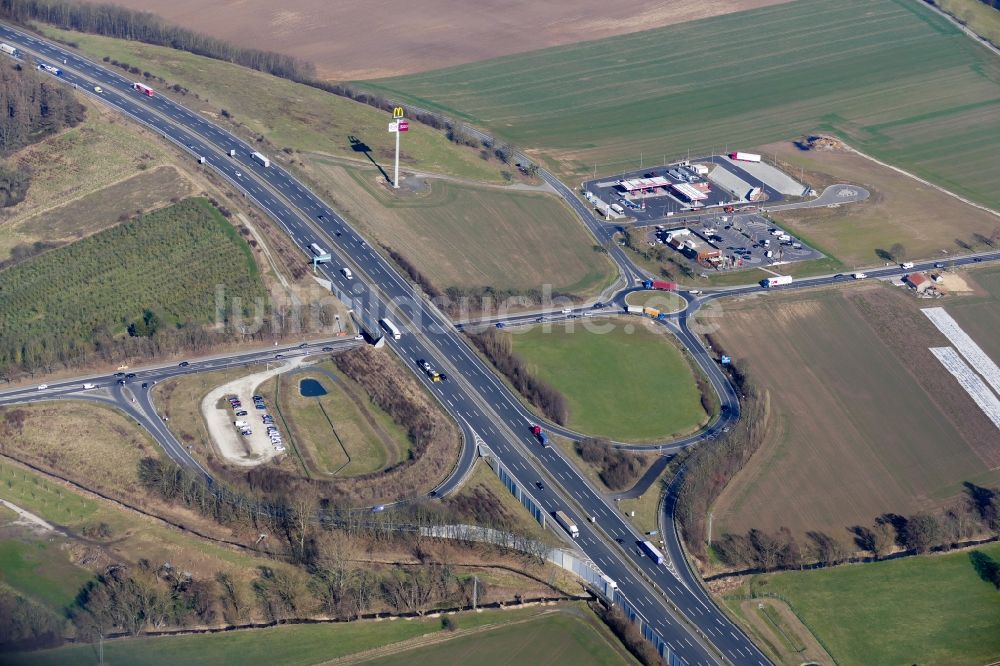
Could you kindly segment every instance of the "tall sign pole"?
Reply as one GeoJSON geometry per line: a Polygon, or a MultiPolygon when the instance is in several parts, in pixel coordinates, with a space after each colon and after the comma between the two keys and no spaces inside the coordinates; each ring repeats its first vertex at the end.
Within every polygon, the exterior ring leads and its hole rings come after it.
{"type": "Polygon", "coordinates": [[[395,151],[393,187],[399,189],[399,155],[400,133],[408,131],[408,121],[404,119],[404,111],[403,107],[395,107],[393,110],[393,121],[388,124],[388,131],[395,134],[395,151]]]}

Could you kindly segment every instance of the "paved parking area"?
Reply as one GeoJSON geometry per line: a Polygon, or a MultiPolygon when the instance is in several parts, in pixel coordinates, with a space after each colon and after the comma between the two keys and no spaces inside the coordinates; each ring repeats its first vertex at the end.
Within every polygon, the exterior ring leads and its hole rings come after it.
{"type": "MultiPolygon", "coordinates": [[[[683,227],[689,229],[695,234],[720,250],[722,254],[722,267],[728,269],[772,268],[780,273],[780,266],[790,263],[823,258],[822,253],[810,247],[794,236],[776,227],[758,213],[708,216],[682,225],[668,224],[638,226],[638,230],[645,233],[645,241],[663,245],[669,231],[683,227]]],[[[672,252],[677,250],[667,248],[672,252]]]]}

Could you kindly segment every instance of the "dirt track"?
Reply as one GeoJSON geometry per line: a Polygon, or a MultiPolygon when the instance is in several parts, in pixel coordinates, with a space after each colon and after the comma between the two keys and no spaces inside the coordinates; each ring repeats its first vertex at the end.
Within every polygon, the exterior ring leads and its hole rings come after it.
{"type": "Polygon", "coordinates": [[[553,46],[594,40],[787,1],[783,0],[660,0],[649,3],[608,3],[603,0],[578,0],[572,3],[537,2],[533,0],[484,0],[476,4],[458,0],[428,0],[412,3],[371,0],[367,2],[323,2],[319,0],[288,0],[278,4],[264,0],[226,0],[209,4],[196,0],[177,0],[167,3],[157,0],[115,0],[118,5],[153,12],[179,24],[242,45],[286,53],[315,63],[322,77],[341,80],[375,78],[417,72],[553,46]]]}

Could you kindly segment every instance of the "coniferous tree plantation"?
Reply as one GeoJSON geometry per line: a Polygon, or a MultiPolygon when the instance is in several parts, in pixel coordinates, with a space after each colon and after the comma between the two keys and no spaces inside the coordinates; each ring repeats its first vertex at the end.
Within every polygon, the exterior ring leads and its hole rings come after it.
{"type": "Polygon", "coordinates": [[[0,373],[6,376],[84,362],[96,353],[110,361],[119,352],[151,357],[162,351],[195,349],[201,342],[205,325],[216,320],[217,292],[222,293],[225,310],[220,317],[230,317],[234,299],[240,299],[237,312],[250,311],[265,292],[248,244],[206,199],[190,199],[132,220],[69,245],[32,258],[0,272],[0,373]]]}

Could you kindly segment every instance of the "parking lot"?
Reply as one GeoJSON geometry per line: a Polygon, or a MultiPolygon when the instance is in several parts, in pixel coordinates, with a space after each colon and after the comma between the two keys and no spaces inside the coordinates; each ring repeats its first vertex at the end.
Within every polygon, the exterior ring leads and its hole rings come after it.
{"type": "Polygon", "coordinates": [[[756,213],[743,214],[703,216],[700,220],[692,220],[683,225],[665,224],[638,226],[637,231],[641,232],[647,243],[664,245],[672,231],[682,228],[688,229],[700,240],[720,251],[718,268],[736,270],[740,269],[776,267],[789,263],[823,258],[823,254],[807,245],[792,235],[774,226],[770,221],[756,213]]]}
{"type": "Polygon", "coordinates": [[[607,212],[609,220],[620,222],[630,218],[640,224],[653,222],[667,224],[683,222],[673,218],[683,218],[687,220],[722,211],[727,207],[736,208],[777,203],[787,200],[788,196],[773,185],[783,181],[795,182],[768,165],[740,163],[723,156],[714,155],[662,166],[657,166],[584,182],[582,187],[588,201],[602,214],[607,212]],[[752,171],[764,174],[770,183],[758,177],[752,171]],[[623,187],[623,181],[631,184],[623,187]]]}

